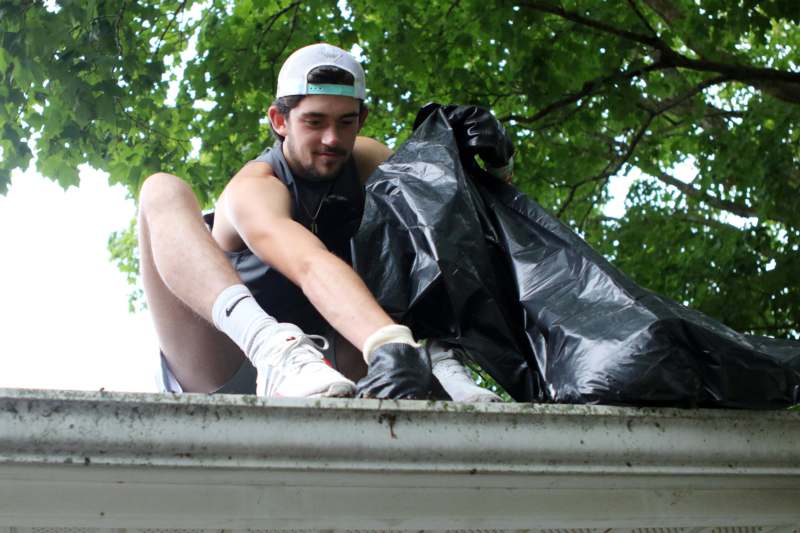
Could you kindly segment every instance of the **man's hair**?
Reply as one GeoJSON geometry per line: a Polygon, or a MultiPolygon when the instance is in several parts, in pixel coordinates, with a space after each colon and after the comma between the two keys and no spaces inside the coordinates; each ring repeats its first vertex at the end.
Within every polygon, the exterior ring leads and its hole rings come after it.
{"type": "MultiPolygon", "coordinates": [[[[351,86],[354,85],[355,79],[351,73],[338,67],[330,66],[320,66],[311,70],[306,78],[309,83],[320,84],[330,84],[351,86]]],[[[278,112],[285,116],[287,120],[292,109],[295,108],[306,95],[294,95],[277,98],[273,101],[272,105],[278,109],[278,112]]],[[[283,142],[285,138],[276,132],[271,123],[270,124],[273,134],[276,138],[283,142]]],[[[365,106],[363,100],[359,100],[359,113],[363,110],[365,106]]]]}

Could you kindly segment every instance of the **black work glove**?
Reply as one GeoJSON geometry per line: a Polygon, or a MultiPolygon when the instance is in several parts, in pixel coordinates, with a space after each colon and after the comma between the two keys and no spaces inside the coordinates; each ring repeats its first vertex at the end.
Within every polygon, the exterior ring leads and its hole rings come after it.
{"type": "Polygon", "coordinates": [[[461,154],[462,162],[467,170],[474,173],[480,169],[474,158],[477,154],[486,165],[486,171],[494,177],[509,181],[513,167],[513,157],[515,150],[512,142],[500,121],[486,109],[475,106],[449,105],[441,105],[437,103],[427,103],[418,113],[412,129],[416,130],[428,116],[438,110],[442,111],[454,132],[461,154]]]}
{"type": "Polygon", "coordinates": [[[388,343],[375,348],[371,354],[367,375],[356,384],[357,390],[356,396],[360,398],[393,399],[431,399],[434,395],[434,390],[439,391],[441,388],[433,376],[430,358],[425,347],[417,348],[408,344],[400,343],[388,343]]]}

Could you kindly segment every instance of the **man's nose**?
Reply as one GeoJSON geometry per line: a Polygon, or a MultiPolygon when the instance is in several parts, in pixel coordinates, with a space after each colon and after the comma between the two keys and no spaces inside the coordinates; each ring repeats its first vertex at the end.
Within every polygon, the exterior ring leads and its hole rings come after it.
{"type": "Polygon", "coordinates": [[[326,145],[335,147],[339,145],[340,139],[340,134],[336,125],[331,125],[324,130],[322,138],[322,143],[326,145]]]}

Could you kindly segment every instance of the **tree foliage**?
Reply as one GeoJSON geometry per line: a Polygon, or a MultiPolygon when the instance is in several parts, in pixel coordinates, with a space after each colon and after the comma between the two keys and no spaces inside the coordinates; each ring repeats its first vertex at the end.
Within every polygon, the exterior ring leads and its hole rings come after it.
{"type": "MultiPolygon", "coordinates": [[[[402,2],[363,0],[208,0],[62,0],[52,6],[29,0],[0,0],[0,192],[8,186],[10,169],[27,166],[32,156],[27,140],[36,139],[37,170],[65,186],[77,184],[77,164],[84,162],[108,171],[112,182],[125,184],[134,197],[146,175],[161,169],[186,178],[207,206],[241,164],[271,142],[265,117],[280,64],[293,49],[318,40],[361,49],[367,74],[371,113],[365,133],[395,145],[406,137],[415,112],[424,102],[472,103],[490,107],[514,135],[518,152],[515,182],[582,235],[640,284],[704,311],[739,330],[779,336],[797,335],[800,301],[796,287],[800,272],[800,216],[796,207],[800,184],[800,80],[797,51],[800,47],[800,13],[794,0],[514,0],[410,0],[402,2]],[[622,218],[604,216],[611,178],[626,175],[633,179],[622,218]]],[[[111,241],[115,255],[130,272],[134,256],[128,230],[111,241]]]]}

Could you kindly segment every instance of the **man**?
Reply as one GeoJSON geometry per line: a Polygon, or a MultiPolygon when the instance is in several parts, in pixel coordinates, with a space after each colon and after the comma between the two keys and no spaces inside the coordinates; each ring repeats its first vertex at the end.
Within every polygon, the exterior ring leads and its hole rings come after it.
{"type": "MultiPolygon", "coordinates": [[[[140,193],[140,261],[144,288],[162,350],[163,389],[179,392],[253,393],[269,396],[354,396],[357,387],[360,396],[387,398],[428,398],[435,384],[428,352],[415,340],[409,328],[393,323],[349,265],[349,241],[363,212],[363,184],[376,167],[391,154],[388,148],[375,140],[357,136],[367,117],[364,73],[359,63],[347,52],[326,44],[315,44],[292,53],[280,71],[275,103],[268,109],[269,121],[279,140],[273,148],[247,164],[233,177],[218,200],[210,233],[190,188],[177,177],[161,172],[147,178],[140,193]],[[319,350],[327,350],[333,369],[319,350]]],[[[474,385],[452,353],[436,352],[433,366],[444,388],[455,400],[496,400],[496,396],[474,385]]]]}

